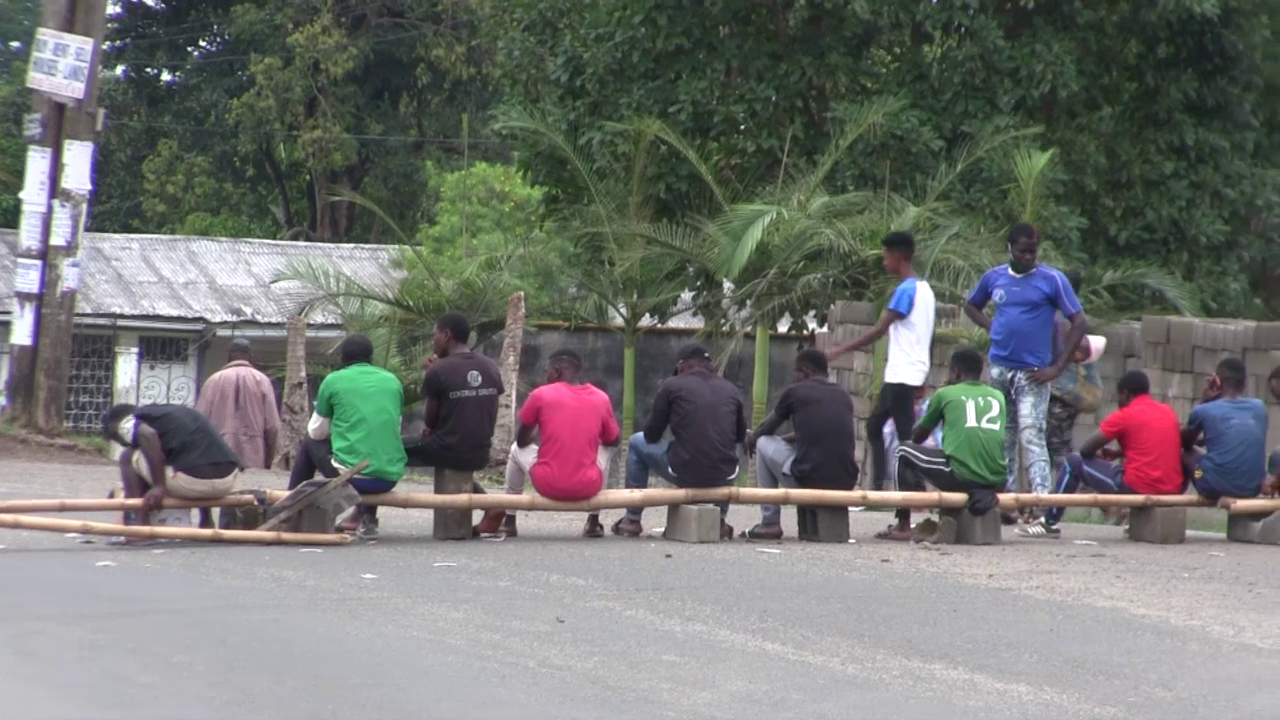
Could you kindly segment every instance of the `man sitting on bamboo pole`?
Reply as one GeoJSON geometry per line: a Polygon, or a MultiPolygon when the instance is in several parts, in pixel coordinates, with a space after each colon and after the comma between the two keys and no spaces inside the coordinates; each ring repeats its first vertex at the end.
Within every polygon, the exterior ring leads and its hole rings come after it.
{"type": "MultiPolygon", "coordinates": [[[[289,486],[290,491],[319,474],[331,480],[363,460],[369,461],[366,469],[348,482],[360,494],[380,494],[392,491],[405,472],[406,456],[400,434],[403,386],[393,373],[372,364],[373,344],[365,335],[352,335],[343,340],[339,350],[341,367],[324,378],[318,391],[312,416],[292,467],[289,486]]],[[[339,531],[356,533],[358,537],[368,540],[378,536],[377,506],[358,505],[338,525],[339,531]]]]}
{"type": "MultiPolygon", "coordinates": [[[[900,445],[896,453],[897,473],[900,491],[924,491],[926,483],[943,492],[966,492],[970,494],[969,511],[979,516],[998,507],[997,493],[1007,480],[1007,460],[1004,450],[1006,411],[1005,394],[980,381],[984,363],[983,356],[974,349],[960,348],[951,355],[949,382],[936,391],[930,401],[927,412],[914,427],[911,441],[900,445]],[[923,445],[940,423],[943,429],[941,449],[923,445]]],[[[909,507],[897,510],[896,524],[877,534],[876,538],[901,541],[912,540],[911,513],[909,507]]]]}
{"type": "MultiPolygon", "coordinates": [[[[634,434],[629,440],[625,484],[626,489],[648,488],[649,473],[654,472],[680,488],[722,487],[732,485],[739,473],[739,446],[745,441],[747,426],[744,403],[737,387],[716,373],[709,352],[702,345],[692,344],[679,349],[674,376],[662,382],[643,432],[634,434]],[[668,441],[662,438],[669,426],[675,439],[668,441]]],[[[642,535],[642,508],[632,508],[611,527],[614,534],[627,537],[642,535]]],[[[724,520],[729,503],[722,503],[721,508],[721,539],[733,539],[733,528],[724,520]]]]}
{"type": "MultiPolygon", "coordinates": [[[[1097,493],[1108,494],[1178,495],[1184,491],[1185,483],[1181,454],[1180,426],[1176,413],[1171,407],[1151,398],[1148,375],[1139,370],[1132,370],[1122,376],[1116,385],[1118,409],[1102,420],[1098,430],[1083,443],[1078,452],[1068,454],[1054,491],[1059,494],[1074,494],[1082,483],[1097,493]],[[1119,445],[1119,452],[1110,451],[1106,446],[1113,441],[1119,445]],[[1123,467],[1110,462],[1120,457],[1124,458],[1123,467]]],[[[1059,538],[1062,532],[1058,526],[1066,508],[1049,508],[1043,518],[1017,530],[1017,535],[1034,538],[1059,538]]]]}
{"type": "MultiPolygon", "coordinates": [[[[143,405],[117,404],[103,418],[103,435],[125,447],[118,461],[125,498],[143,498],[143,513],[125,513],[125,525],[150,525],[150,513],[161,509],[165,497],[192,500],[221,499],[232,492],[242,463],[207,418],[194,408],[182,405],[143,405]]],[[[200,528],[214,528],[211,508],[200,508],[200,528]]]]}
{"type": "Polygon", "coordinates": [[[1221,498],[1251,498],[1259,495],[1266,477],[1268,417],[1266,408],[1259,398],[1245,397],[1247,372],[1244,362],[1238,358],[1228,357],[1219,362],[1214,375],[1208,379],[1202,398],[1203,402],[1193,409],[1182,432],[1185,465],[1189,481],[1201,496],[1215,501],[1221,498]],[[1202,439],[1206,451],[1202,454],[1195,446],[1202,439]]]}
{"type": "MultiPolygon", "coordinates": [[[[581,382],[582,358],[572,350],[560,349],[550,356],[545,384],[531,392],[518,414],[519,428],[507,462],[505,493],[513,495],[522,495],[527,480],[531,478],[538,493],[551,500],[573,502],[588,500],[598,494],[607,482],[611,462],[620,440],[620,433],[608,395],[593,385],[581,382]],[[534,444],[535,431],[540,436],[541,444],[534,444]]],[[[489,510],[476,528],[477,534],[484,535],[499,533],[510,538],[518,535],[515,511],[489,510]]],[[[590,513],[583,530],[583,537],[603,538],[604,530],[597,513],[590,513]]]]}
{"type": "MultiPolygon", "coordinates": [[[[847,390],[829,379],[827,357],[821,350],[810,348],[800,352],[795,362],[793,382],[782,394],[775,408],[747,438],[745,443],[748,454],[756,456],[757,482],[760,488],[796,487],[848,491],[854,488],[859,474],[855,456],[852,398],[847,390]],[[793,433],[780,437],[774,434],[783,423],[792,422],[793,433]]],[[[762,518],[759,524],[740,534],[746,539],[780,539],[783,535],[780,519],[781,509],[776,505],[761,505],[762,518]]]]}

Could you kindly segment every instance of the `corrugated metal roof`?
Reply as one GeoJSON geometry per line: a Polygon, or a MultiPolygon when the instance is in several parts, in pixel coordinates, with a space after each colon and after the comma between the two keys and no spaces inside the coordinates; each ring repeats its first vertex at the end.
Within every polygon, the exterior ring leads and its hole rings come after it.
{"type": "MultiPolygon", "coordinates": [[[[398,251],[397,246],[315,243],[251,239],[84,233],[81,254],[82,279],[76,315],[201,320],[211,323],[248,323],[283,324],[317,293],[299,282],[272,283],[292,262],[307,261],[326,264],[369,286],[388,287],[399,278],[391,268],[398,251]]],[[[0,311],[12,312],[16,230],[0,230],[0,311]]],[[[311,315],[312,324],[339,324],[339,318],[331,311],[319,310],[311,315]]]]}

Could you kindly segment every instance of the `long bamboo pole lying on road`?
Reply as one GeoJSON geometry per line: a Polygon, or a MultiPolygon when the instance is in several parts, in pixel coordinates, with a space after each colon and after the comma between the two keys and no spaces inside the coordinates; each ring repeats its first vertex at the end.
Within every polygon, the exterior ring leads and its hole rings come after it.
{"type": "MultiPolygon", "coordinates": [[[[143,499],[109,498],[111,499],[61,499],[0,501],[0,513],[84,512],[95,512],[139,510],[143,507],[143,499]]],[[[164,498],[162,509],[177,509],[234,507],[254,505],[256,501],[252,495],[232,495],[211,500],[183,500],[171,498],[164,498]]]]}
{"type": "MultiPolygon", "coordinates": [[[[848,507],[960,508],[968,504],[968,496],[963,493],[926,492],[844,491],[802,489],[776,489],[721,487],[691,489],[665,488],[638,490],[605,490],[590,500],[579,502],[560,502],[533,495],[477,494],[446,494],[396,492],[361,497],[363,504],[422,509],[485,510],[491,509],[580,512],[639,507],[656,507],[679,504],[729,502],[736,504],[756,505],[763,504],[848,507]]],[[[1006,493],[999,495],[1001,509],[1009,510],[1028,507],[1213,507],[1214,503],[1197,495],[1166,495],[1094,494],[1046,495],[1006,493]]],[[[267,491],[268,502],[274,502],[284,496],[283,491],[267,491]]],[[[1273,510],[1280,510],[1280,500],[1269,501],[1273,510]]]]}
{"type": "Polygon", "coordinates": [[[84,534],[156,539],[172,539],[208,542],[303,545],[342,545],[350,542],[350,537],[344,534],[328,534],[246,531],[154,526],[127,526],[114,524],[8,514],[0,514],[0,527],[59,532],[76,532],[84,534]]]}
{"type": "MultiPolygon", "coordinates": [[[[605,490],[590,500],[579,502],[558,502],[534,495],[478,494],[446,494],[399,492],[363,496],[363,504],[419,509],[474,510],[502,509],[509,510],[581,512],[638,507],[658,507],[677,504],[728,502],[747,505],[765,504],[852,507],[960,508],[968,503],[967,495],[960,493],[923,492],[847,491],[723,487],[695,489],[659,488],[643,490],[605,490]]],[[[1046,495],[1006,493],[999,495],[1001,509],[1008,510],[1030,507],[1215,507],[1214,503],[1197,495],[1166,495],[1094,494],[1046,495]]],[[[114,511],[141,508],[141,501],[136,499],[51,499],[0,501],[0,513],[79,512],[114,511]]],[[[1233,514],[1264,514],[1280,510],[1280,499],[1257,498],[1244,500],[1223,500],[1217,505],[1233,514]]],[[[200,501],[165,500],[165,508],[244,506],[254,504],[251,495],[232,495],[218,500],[200,501]]],[[[286,491],[264,490],[268,503],[275,503],[287,495],[286,491]]]]}

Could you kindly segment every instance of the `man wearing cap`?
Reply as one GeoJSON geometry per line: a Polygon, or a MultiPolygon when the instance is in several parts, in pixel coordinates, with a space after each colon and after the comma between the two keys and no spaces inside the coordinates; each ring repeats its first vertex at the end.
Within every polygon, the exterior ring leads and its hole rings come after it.
{"type": "Polygon", "coordinates": [[[252,365],[252,347],[246,338],[234,338],[231,343],[226,365],[207,379],[198,396],[196,407],[212,424],[246,467],[270,469],[275,454],[280,425],[275,392],[270,379],[252,365]]]}
{"type": "MultiPolygon", "coordinates": [[[[646,489],[651,470],[679,488],[719,487],[733,484],[739,472],[739,448],[746,438],[747,426],[744,403],[738,388],[714,372],[709,352],[702,345],[692,344],[679,349],[675,373],[661,384],[644,431],[631,436],[628,447],[625,486],[629,489],[646,489]],[[669,427],[674,437],[669,441],[662,438],[669,427]]],[[[629,537],[642,535],[642,508],[632,508],[611,528],[614,534],[629,537]]],[[[729,503],[721,505],[721,539],[733,539],[733,529],[725,521],[729,503]]]]}

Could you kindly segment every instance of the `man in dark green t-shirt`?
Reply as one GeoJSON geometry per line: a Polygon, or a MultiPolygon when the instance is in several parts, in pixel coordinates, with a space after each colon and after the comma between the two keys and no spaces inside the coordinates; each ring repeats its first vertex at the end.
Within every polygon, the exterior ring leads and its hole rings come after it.
{"type": "MultiPolygon", "coordinates": [[[[368,462],[367,468],[349,482],[360,494],[379,494],[391,491],[404,474],[407,460],[400,433],[403,404],[403,386],[391,372],[371,364],[373,348],[368,338],[362,335],[354,335],[345,339],[340,348],[342,367],[328,375],[320,386],[304,440],[291,472],[290,490],[318,473],[332,479],[363,460],[368,462]]],[[[338,525],[341,530],[355,532],[367,539],[377,536],[376,506],[358,506],[338,525]]]]}
{"type": "MultiPolygon", "coordinates": [[[[976,514],[983,514],[996,506],[995,493],[1005,484],[1007,468],[1004,450],[1006,407],[1004,394],[980,381],[984,362],[982,356],[972,349],[962,348],[951,355],[949,383],[932,395],[927,411],[914,428],[912,441],[899,446],[896,457],[899,486],[904,489],[924,490],[926,484],[945,492],[969,492],[971,497],[969,509],[976,514]],[[922,445],[940,422],[943,427],[942,448],[929,448],[922,445]]],[[[910,515],[881,535],[890,539],[911,539],[910,515]]]]}

